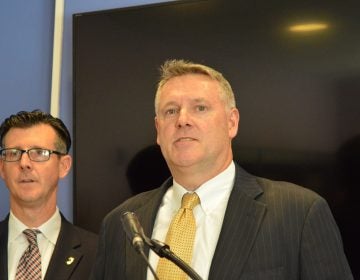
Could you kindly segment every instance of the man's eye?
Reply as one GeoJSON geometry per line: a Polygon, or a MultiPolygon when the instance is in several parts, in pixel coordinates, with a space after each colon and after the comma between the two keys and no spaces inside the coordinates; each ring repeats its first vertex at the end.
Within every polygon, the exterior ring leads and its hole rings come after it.
{"type": "Polygon", "coordinates": [[[172,109],[169,109],[165,111],[165,115],[172,115],[176,114],[177,110],[174,108],[170,108],[172,109]]]}
{"type": "Polygon", "coordinates": [[[8,150],[8,155],[11,156],[17,156],[19,153],[19,151],[15,150],[10,150],[9,152],[8,150]]]}
{"type": "Polygon", "coordinates": [[[38,149],[40,150],[35,150],[35,152],[38,156],[42,156],[46,154],[46,150],[44,150],[38,149]]]}
{"type": "Polygon", "coordinates": [[[199,105],[195,108],[197,108],[197,111],[202,111],[200,112],[205,111],[206,111],[207,107],[203,105],[199,105]]]}

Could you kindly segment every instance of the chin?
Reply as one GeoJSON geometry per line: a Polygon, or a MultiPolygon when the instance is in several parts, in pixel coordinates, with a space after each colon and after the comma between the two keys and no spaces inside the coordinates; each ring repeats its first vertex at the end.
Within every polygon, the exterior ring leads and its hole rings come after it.
{"type": "Polygon", "coordinates": [[[25,192],[27,193],[23,193],[19,195],[20,200],[24,202],[25,203],[32,203],[38,201],[41,195],[39,193],[35,192],[25,192]]]}
{"type": "Polygon", "coordinates": [[[174,163],[174,165],[177,167],[181,167],[179,168],[183,167],[184,168],[193,166],[198,163],[198,160],[196,160],[192,158],[191,159],[187,158],[185,159],[177,159],[174,163]]]}

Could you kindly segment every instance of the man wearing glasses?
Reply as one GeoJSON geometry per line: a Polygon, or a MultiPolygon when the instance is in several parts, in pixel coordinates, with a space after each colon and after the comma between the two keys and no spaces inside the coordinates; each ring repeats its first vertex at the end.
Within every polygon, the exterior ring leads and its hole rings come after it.
{"type": "Polygon", "coordinates": [[[70,135],[65,125],[61,120],[43,112],[36,110],[31,112],[23,111],[9,117],[0,125],[0,175],[5,182],[10,194],[10,212],[4,221],[0,222],[0,279],[16,280],[21,279],[87,279],[94,260],[97,241],[97,236],[71,224],[64,218],[57,207],[57,197],[58,181],[67,175],[71,167],[72,159],[68,153],[71,145],[70,135]]]}

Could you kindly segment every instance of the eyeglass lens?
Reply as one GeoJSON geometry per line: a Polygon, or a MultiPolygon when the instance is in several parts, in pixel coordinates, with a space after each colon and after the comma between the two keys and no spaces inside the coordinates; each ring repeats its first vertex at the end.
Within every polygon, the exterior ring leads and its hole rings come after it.
{"type": "Polygon", "coordinates": [[[2,150],[1,155],[4,161],[19,161],[24,153],[27,153],[31,161],[45,161],[49,159],[50,155],[50,151],[45,149],[41,149],[35,148],[33,149],[26,150],[16,149],[8,149],[2,150]]]}

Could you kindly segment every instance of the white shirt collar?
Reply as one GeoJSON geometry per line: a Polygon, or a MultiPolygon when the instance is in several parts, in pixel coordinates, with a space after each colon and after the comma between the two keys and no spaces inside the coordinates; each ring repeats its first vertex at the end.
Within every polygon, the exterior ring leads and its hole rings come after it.
{"type": "MultiPolygon", "coordinates": [[[[230,195],[234,183],[235,177],[235,165],[233,160],[226,169],[222,172],[213,178],[203,184],[195,191],[198,195],[200,199],[202,207],[205,213],[209,213],[215,209],[219,204],[223,202],[223,198],[227,200],[230,195]]],[[[182,196],[188,191],[174,180],[173,181],[173,201],[178,203],[172,207],[175,209],[180,209],[181,200],[182,196]]]]}
{"type": "MultiPolygon", "coordinates": [[[[54,245],[55,245],[60,231],[61,223],[61,218],[60,213],[57,207],[55,212],[50,219],[36,229],[40,230],[42,235],[54,245]]],[[[22,242],[27,242],[25,236],[22,234],[24,230],[29,228],[24,224],[10,211],[9,220],[9,234],[8,239],[9,243],[14,241],[17,239],[22,242]]]]}

